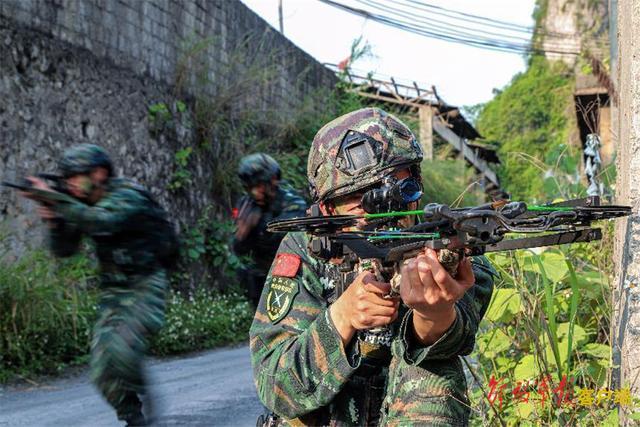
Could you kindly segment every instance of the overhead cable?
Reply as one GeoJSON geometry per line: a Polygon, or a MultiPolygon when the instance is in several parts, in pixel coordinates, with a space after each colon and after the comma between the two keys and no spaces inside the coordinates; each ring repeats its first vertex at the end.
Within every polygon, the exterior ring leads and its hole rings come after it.
{"type": "Polygon", "coordinates": [[[433,27],[427,27],[375,13],[336,2],[332,0],[318,0],[324,3],[331,6],[368,19],[415,34],[440,40],[447,41],[489,50],[513,53],[552,53],[574,55],[578,55],[580,51],[570,51],[552,47],[543,49],[535,47],[525,43],[516,43],[506,40],[491,39],[484,37],[471,37],[455,31],[447,30],[439,30],[435,31],[433,27]]]}

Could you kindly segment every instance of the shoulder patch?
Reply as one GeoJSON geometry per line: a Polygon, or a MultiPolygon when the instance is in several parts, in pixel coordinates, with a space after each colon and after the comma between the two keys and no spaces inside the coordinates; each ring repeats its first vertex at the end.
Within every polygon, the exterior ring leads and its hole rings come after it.
{"type": "Polygon", "coordinates": [[[288,253],[279,253],[276,257],[274,266],[272,272],[272,276],[291,278],[295,277],[298,271],[300,266],[301,260],[300,256],[294,254],[288,253]]]}
{"type": "Polygon", "coordinates": [[[297,281],[289,278],[273,276],[270,281],[266,302],[266,309],[268,317],[274,324],[278,322],[287,314],[291,307],[293,300],[299,291],[299,286],[297,281]]]}

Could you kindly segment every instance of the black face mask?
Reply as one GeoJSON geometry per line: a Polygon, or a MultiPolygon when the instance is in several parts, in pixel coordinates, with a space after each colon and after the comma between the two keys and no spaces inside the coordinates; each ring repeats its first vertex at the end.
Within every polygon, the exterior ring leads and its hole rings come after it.
{"type": "Polygon", "coordinates": [[[423,193],[421,184],[415,177],[409,177],[402,179],[398,179],[392,176],[384,179],[382,186],[378,188],[368,190],[363,195],[361,204],[366,213],[376,213],[407,210],[408,204],[419,200],[423,193]]]}

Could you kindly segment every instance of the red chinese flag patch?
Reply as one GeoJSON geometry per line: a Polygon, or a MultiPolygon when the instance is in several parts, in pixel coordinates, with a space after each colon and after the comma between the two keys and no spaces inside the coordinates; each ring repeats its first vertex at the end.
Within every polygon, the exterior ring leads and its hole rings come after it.
{"type": "Polygon", "coordinates": [[[274,266],[272,272],[272,276],[285,277],[292,278],[296,276],[300,266],[301,260],[300,256],[294,254],[288,253],[279,253],[276,257],[274,266]]]}
{"type": "Polygon", "coordinates": [[[232,210],[232,217],[234,220],[238,218],[239,212],[238,208],[235,208],[235,206],[232,210]]]}

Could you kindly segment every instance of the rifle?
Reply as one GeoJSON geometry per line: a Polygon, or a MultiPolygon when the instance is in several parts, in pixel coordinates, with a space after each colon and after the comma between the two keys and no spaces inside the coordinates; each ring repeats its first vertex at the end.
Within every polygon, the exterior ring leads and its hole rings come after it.
{"type": "Polygon", "coordinates": [[[32,182],[25,178],[22,179],[20,184],[7,181],[2,181],[3,186],[35,195],[40,202],[46,205],[50,205],[56,203],[61,203],[68,202],[70,195],[64,183],[64,179],[62,176],[48,173],[39,173],[35,175],[42,179],[50,181],[52,182],[51,189],[54,191],[47,191],[34,188],[32,182]]]}
{"type": "Polygon", "coordinates": [[[391,280],[392,288],[396,292],[399,285],[399,269],[402,261],[414,257],[426,248],[437,250],[440,261],[450,274],[455,277],[460,259],[464,256],[476,256],[484,253],[601,240],[602,234],[601,229],[590,227],[594,221],[628,216],[632,213],[630,206],[601,205],[599,196],[593,196],[540,206],[530,206],[523,202],[501,200],[472,207],[454,208],[444,204],[428,204],[422,210],[376,213],[355,215],[322,216],[317,207],[312,207],[311,216],[280,221],[274,221],[268,224],[268,231],[275,232],[303,231],[312,234],[308,249],[314,256],[325,259],[343,257],[351,262],[374,264],[375,270],[379,270],[385,278],[391,280]],[[399,218],[412,215],[422,215],[424,220],[409,228],[400,229],[395,227],[399,218]],[[355,230],[348,229],[365,220],[365,226],[355,230]],[[536,234],[531,237],[521,237],[517,234],[536,234]]]}

